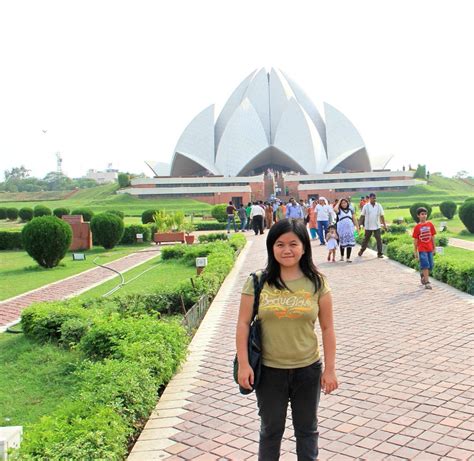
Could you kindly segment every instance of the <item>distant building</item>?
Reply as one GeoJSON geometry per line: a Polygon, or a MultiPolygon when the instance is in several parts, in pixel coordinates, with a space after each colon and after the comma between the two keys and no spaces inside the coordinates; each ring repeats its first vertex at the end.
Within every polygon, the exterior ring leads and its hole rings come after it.
{"type": "Polygon", "coordinates": [[[89,169],[85,177],[88,179],[92,179],[96,181],[100,184],[112,183],[118,181],[118,170],[112,168],[110,163],[109,166],[105,171],[98,171],[93,169],[89,169]]]}

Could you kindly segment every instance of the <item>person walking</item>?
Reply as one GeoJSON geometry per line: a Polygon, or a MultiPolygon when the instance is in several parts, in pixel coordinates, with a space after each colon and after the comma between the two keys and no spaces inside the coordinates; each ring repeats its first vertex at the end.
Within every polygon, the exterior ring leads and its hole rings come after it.
{"type": "Polygon", "coordinates": [[[363,208],[361,214],[364,223],[365,235],[361,248],[358,253],[358,256],[362,256],[367,247],[370,237],[374,234],[377,244],[377,255],[379,258],[383,258],[382,242],[381,235],[381,226],[386,230],[386,225],[384,217],[384,211],[382,206],[376,202],[376,194],[372,192],[369,196],[369,202],[363,208]]]}
{"type": "Polygon", "coordinates": [[[264,233],[264,218],[265,212],[263,208],[257,203],[259,202],[254,202],[254,203],[251,210],[250,217],[252,221],[253,225],[253,229],[255,233],[255,235],[261,234],[262,236],[264,233]]]}
{"type": "Polygon", "coordinates": [[[252,226],[250,215],[252,207],[252,203],[250,202],[249,201],[246,208],[247,224],[247,230],[251,230],[250,229],[252,226]]]}
{"type": "Polygon", "coordinates": [[[331,209],[324,197],[320,197],[316,206],[317,230],[320,242],[320,245],[325,245],[325,236],[329,223],[329,218],[331,211],[331,209]]]}
{"type": "MultiPolygon", "coordinates": [[[[255,390],[260,419],[260,429],[258,461],[275,461],[279,459],[282,437],[285,430],[288,401],[291,405],[292,419],[296,441],[296,452],[298,461],[315,461],[318,457],[318,433],[317,415],[321,389],[328,395],[339,387],[335,369],[336,344],[331,293],[326,279],[313,264],[310,239],[305,225],[301,219],[285,219],[275,224],[269,231],[266,243],[268,262],[264,271],[256,271],[262,285],[258,318],[261,322],[262,340],[262,364],[260,381],[255,390]],[[320,346],[315,330],[315,324],[318,319],[321,327],[324,350],[324,367],[321,360],[320,346]]],[[[250,323],[252,319],[254,296],[253,279],[250,275],[243,287],[236,332],[236,344],[239,367],[238,372],[239,385],[249,390],[253,388],[254,373],[249,364],[247,345],[250,323]]]]}
{"type": "Polygon", "coordinates": [[[280,202],[280,203],[276,211],[275,218],[275,222],[279,222],[280,220],[285,219],[286,215],[286,208],[284,202],[280,202]]]}
{"type": "Polygon", "coordinates": [[[304,220],[304,214],[299,204],[295,202],[297,201],[293,198],[294,197],[290,198],[289,203],[286,208],[286,216],[284,216],[288,219],[299,219],[304,220]]]}
{"type": "Polygon", "coordinates": [[[318,227],[316,217],[316,209],[317,201],[313,200],[310,207],[308,209],[308,226],[312,240],[315,240],[317,235],[317,229],[318,227]]]}
{"type": "Polygon", "coordinates": [[[420,269],[421,282],[425,287],[427,289],[432,289],[429,279],[430,270],[432,272],[434,265],[434,260],[433,256],[436,245],[435,244],[435,240],[436,230],[432,222],[427,221],[427,209],[423,207],[417,208],[417,215],[419,222],[413,229],[412,237],[414,238],[414,250],[415,258],[419,261],[420,269]]]}
{"type": "Polygon", "coordinates": [[[343,198],[336,204],[334,209],[337,219],[337,232],[339,236],[340,260],[343,261],[345,251],[347,251],[347,256],[346,260],[348,263],[352,262],[350,258],[352,250],[356,243],[354,233],[355,229],[359,230],[359,226],[354,212],[347,199],[343,198]]]}
{"type": "Polygon", "coordinates": [[[247,216],[246,209],[242,203],[239,207],[237,211],[237,213],[241,222],[240,230],[241,232],[245,232],[247,223],[247,216]]]}
{"type": "Polygon", "coordinates": [[[339,241],[339,237],[337,233],[336,226],[332,224],[330,224],[327,231],[326,236],[326,244],[328,251],[327,261],[331,261],[331,257],[332,258],[332,262],[335,262],[335,256],[339,241]]]}
{"type": "Polygon", "coordinates": [[[230,233],[230,226],[233,222],[234,232],[237,232],[237,225],[235,221],[235,214],[237,210],[232,201],[228,201],[230,202],[226,208],[227,219],[227,223],[226,230],[227,228],[227,233],[230,233]]]}
{"type": "Polygon", "coordinates": [[[273,208],[271,204],[267,202],[266,201],[265,208],[265,220],[266,228],[269,229],[270,229],[273,223],[273,208]]]}

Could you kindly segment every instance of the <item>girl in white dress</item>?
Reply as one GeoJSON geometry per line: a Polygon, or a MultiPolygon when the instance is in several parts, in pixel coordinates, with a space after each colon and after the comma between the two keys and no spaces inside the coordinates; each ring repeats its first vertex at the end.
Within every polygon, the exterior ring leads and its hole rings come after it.
{"type": "Polygon", "coordinates": [[[328,251],[328,255],[327,260],[330,261],[335,262],[336,248],[337,250],[339,238],[336,228],[336,226],[332,225],[331,224],[328,228],[326,235],[326,244],[328,251]]]}

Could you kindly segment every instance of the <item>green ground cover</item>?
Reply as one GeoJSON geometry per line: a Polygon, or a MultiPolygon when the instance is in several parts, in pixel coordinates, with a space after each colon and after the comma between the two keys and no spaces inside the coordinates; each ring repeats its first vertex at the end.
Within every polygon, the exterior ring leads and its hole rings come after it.
{"type": "MultiPolygon", "coordinates": [[[[125,273],[124,276],[126,284],[111,296],[120,296],[137,293],[142,293],[153,290],[157,288],[169,288],[177,283],[190,278],[196,275],[196,269],[186,264],[172,261],[163,261],[159,258],[155,258],[125,273]]],[[[120,277],[117,277],[94,288],[80,295],[78,299],[87,300],[101,296],[106,293],[120,283],[120,277]]]]}
{"type": "Polygon", "coordinates": [[[23,425],[27,427],[38,420],[44,413],[49,413],[60,407],[62,401],[73,393],[76,379],[71,373],[79,362],[79,354],[73,351],[67,351],[50,344],[39,345],[28,339],[22,334],[2,333],[0,337],[0,426],[23,425]]]}
{"type": "Polygon", "coordinates": [[[109,262],[135,252],[141,249],[149,247],[149,244],[136,245],[130,245],[118,246],[112,250],[106,250],[101,247],[97,247],[85,252],[87,258],[83,261],[72,261],[72,254],[68,252],[58,267],[50,269],[45,269],[36,264],[34,260],[24,251],[3,251],[0,253],[1,257],[0,274],[0,300],[6,299],[45,285],[79,273],[92,268],[96,267],[93,263],[94,258],[98,256],[97,262],[101,264],[109,262]]]}
{"type": "Polygon", "coordinates": [[[166,211],[182,211],[186,214],[195,213],[204,213],[209,214],[212,206],[206,203],[187,198],[179,199],[142,199],[126,194],[115,194],[118,186],[111,184],[78,191],[78,192],[69,198],[56,200],[47,200],[38,201],[34,199],[27,201],[7,201],[8,197],[5,192],[2,196],[1,207],[14,207],[18,208],[27,207],[33,207],[39,204],[45,205],[52,209],[60,207],[74,208],[87,207],[96,213],[112,209],[120,210],[128,216],[141,216],[142,212],[147,209],[158,209],[166,211]]]}

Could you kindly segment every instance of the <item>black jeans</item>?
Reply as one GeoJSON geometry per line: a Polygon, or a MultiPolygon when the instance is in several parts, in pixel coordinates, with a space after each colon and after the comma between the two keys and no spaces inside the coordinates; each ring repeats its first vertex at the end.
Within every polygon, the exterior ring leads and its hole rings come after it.
{"type": "Polygon", "coordinates": [[[288,403],[289,400],[291,404],[293,426],[295,432],[297,456],[298,461],[316,461],[318,454],[318,446],[317,409],[319,404],[321,388],[320,384],[322,368],[321,362],[319,361],[309,366],[295,369],[281,369],[262,366],[261,380],[256,392],[261,423],[258,461],[277,461],[280,456],[280,448],[285,426],[288,403]]]}
{"type": "Polygon", "coordinates": [[[264,223],[263,216],[260,215],[256,215],[252,218],[253,228],[256,236],[258,233],[263,234],[264,232],[264,223]]]}
{"type": "Polygon", "coordinates": [[[372,234],[374,234],[376,240],[377,246],[377,253],[379,256],[383,254],[382,247],[381,231],[382,230],[379,229],[375,230],[365,230],[365,234],[363,242],[361,246],[360,253],[362,254],[366,249],[368,245],[368,243],[372,234]]]}

